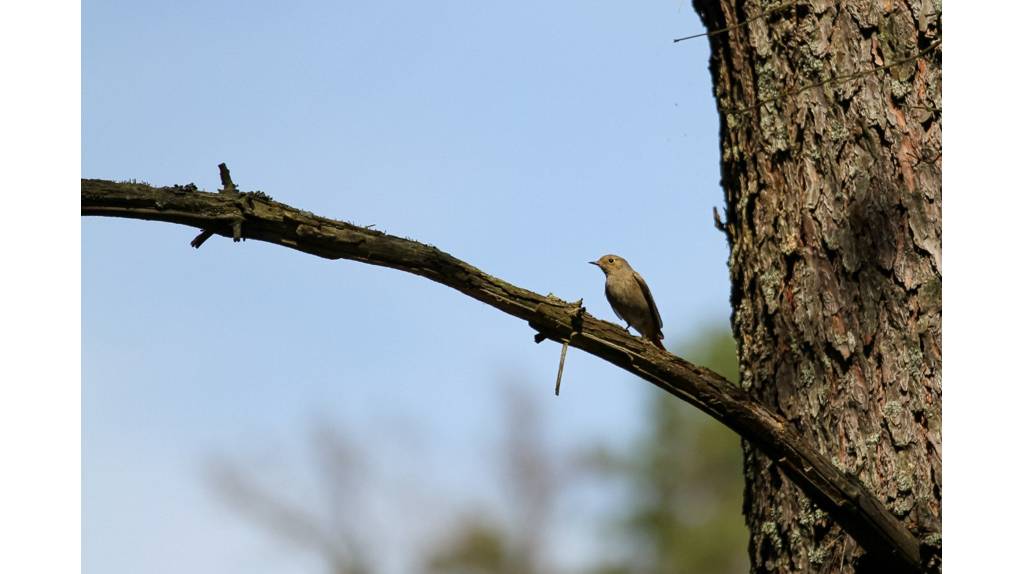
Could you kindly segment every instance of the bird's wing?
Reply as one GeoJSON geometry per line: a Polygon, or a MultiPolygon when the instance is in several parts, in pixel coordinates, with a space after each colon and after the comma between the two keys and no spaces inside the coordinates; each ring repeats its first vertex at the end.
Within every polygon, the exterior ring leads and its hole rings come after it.
{"type": "Polygon", "coordinates": [[[640,287],[648,306],[657,322],[659,329],[663,327],[663,323],[650,290],[643,278],[639,274],[634,271],[633,275],[640,287]]]}
{"type": "Polygon", "coordinates": [[[606,281],[605,290],[606,298],[608,299],[610,306],[615,314],[620,320],[624,320],[623,316],[619,312],[615,305],[610,303],[614,300],[610,292],[609,285],[606,281]]]}

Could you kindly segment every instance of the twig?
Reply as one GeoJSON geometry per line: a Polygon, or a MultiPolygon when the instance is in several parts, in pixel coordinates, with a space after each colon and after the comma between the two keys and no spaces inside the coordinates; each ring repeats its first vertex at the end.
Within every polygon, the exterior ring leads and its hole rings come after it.
{"type": "Polygon", "coordinates": [[[218,168],[220,177],[223,188],[218,192],[226,194],[238,194],[238,189],[232,180],[229,170],[225,163],[219,163],[218,168]]]}
{"type": "Polygon", "coordinates": [[[196,237],[191,240],[190,244],[193,248],[197,249],[201,247],[206,241],[214,235],[213,231],[206,230],[202,230],[196,237]]]}
{"type": "Polygon", "coordinates": [[[724,233],[728,234],[728,232],[725,225],[721,219],[718,211],[717,206],[713,206],[713,219],[715,228],[724,233]]]}
{"type": "Polygon", "coordinates": [[[555,395],[558,396],[560,392],[560,387],[563,371],[565,361],[569,345],[568,341],[564,341],[562,346],[558,370],[557,373],[555,389],[555,395]]]}
{"type": "MultiPolygon", "coordinates": [[[[573,329],[568,338],[563,343],[556,381],[555,392],[555,396],[559,395],[561,381],[564,364],[569,343],[573,337],[579,334],[583,329],[583,315],[585,311],[582,298],[577,301],[572,303],[577,309],[572,316],[571,321],[573,329]]],[[[539,334],[535,338],[535,342],[539,343],[545,338],[539,334]]],[[[550,293],[548,297],[555,297],[550,293]]]]}
{"type": "Polygon", "coordinates": [[[735,24],[719,29],[692,35],[672,40],[676,43],[705,36],[711,37],[738,28],[782,10],[788,8],[795,6],[799,2],[795,1],[780,5],[735,24]]]}
{"type": "MultiPolygon", "coordinates": [[[[220,179],[223,187],[219,190],[219,193],[231,195],[238,195],[238,189],[232,180],[229,170],[225,163],[220,163],[218,167],[220,179]]],[[[214,235],[214,232],[204,229],[201,233],[191,240],[190,244],[193,248],[198,249],[211,237],[214,235]]],[[[241,238],[241,221],[238,221],[232,225],[232,238],[237,243],[241,238]]]]}
{"type": "Polygon", "coordinates": [[[845,562],[846,545],[848,540],[847,536],[843,535],[843,544],[842,549],[840,554],[841,558],[839,568],[837,572],[841,573],[845,562]]]}

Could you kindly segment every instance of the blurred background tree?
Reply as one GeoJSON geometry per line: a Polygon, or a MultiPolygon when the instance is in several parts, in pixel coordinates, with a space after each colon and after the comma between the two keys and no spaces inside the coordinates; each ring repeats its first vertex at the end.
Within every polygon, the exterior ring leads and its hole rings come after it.
{"type": "MultiPolygon", "coordinates": [[[[506,385],[500,394],[503,417],[499,442],[486,450],[496,452],[494,474],[501,486],[500,509],[485,505],[463,510],[450,501],[436,501],[456,518],[435,532],[420,553],[420,571],[436,574],[548,574],[561,571],[594,574],[736,574],[748,571],[747,532],[741,512],[743,481],[740,441],[732,432],[695,409],[659,391],[651,391],[645,407],[647,425],[624,448],[598,444],[584,452],[565,453],[556,449],[537,397],[523,385],[506,385]],[[591,535],[600,537],[599,552],[574,569],[559,564],[548,544],[561,501],[570,490],[580,490],[588,483],[599,488],[603,499],[614,499],[613,511],[601,513],[591,535]]],[[[371,476],[366,453],[336,425],[315,423],[310,437],[313,471],[321,484],[319,497],[307,501],[289,500],[284,489],[266,484],[268,477],[222,458],[212,465],[210,476],[219,496],[249,521],[296,548],[317,554],[330,574],[370,573],[385,570],[372,548],[382,548],[380,526],[366,520],[365,503],[373,488],[389,488],[371,476]]],[[[737,372],[735,344],[727,330],[711,328],[683,347],[683,355],[736,381],[737,372]]],[[[414,508],[400,512],[410,520],[420,519],[414,508]]],[[[382,493],[385,500],[401,500],[403,493],[382,493]]],[[[424,475],[442,471],[427,465],[420,469],[424,475]]]]}
{"type": "MultiPolygon", "coordinates": [[[[741,511],[743,486],[742,454],[739,437],[696,409],[664,393],[651,395],[646,407],[649,424],[628,452],[612,453],[605,458],[603,466],[607,475],[625,481],[630,495],[616,522],[617,532],[628,539],[629,554],[625,560],[604,565],[597,573],[672,573],[733,574],[749,571],[746,547],[748,536],[741,511]]],[[[722,374],[735,384],[738,372],[735,343],[730,333],[721,329],[708,329],[684,347],[681,355],[722,374]]]]}
{"type": "Polygon", "coordinates": [[[365,543],[367,536],[362,505],[370,476],[363,457],[364,453],[339,430],[323,421],[312,425],[310,436],[312,468],[321,487],[315,489],[297,488],[292,480],[290,487],[272,483],[267,474],[245,464],[222,457],[213,461],[207,468],[209,482],[224,502],[252,523],[265,529],[275,538],[299,550],[309,552],[320,558],[328,574],[368,574],[373,571],[373,557],[367,555],[365,543]],[[314,502],[295,496],[299,490],[316,490],[314,502]]]}
{"type": "Polygon", "coordinates": [[[538,574],[554,571],[546,546],[547,536],[557,501],[571,468],[560,461],[552,446],[545,421],[538,407],[537,399],[527,394],[522,386],[505,386],[504,416],[498,473],[503,484],[510,519],[502,522],[483,512],[464,516],[451,533],[445,536],[435,549],[428,551],[426,570],[432,574],[538,574]]]}

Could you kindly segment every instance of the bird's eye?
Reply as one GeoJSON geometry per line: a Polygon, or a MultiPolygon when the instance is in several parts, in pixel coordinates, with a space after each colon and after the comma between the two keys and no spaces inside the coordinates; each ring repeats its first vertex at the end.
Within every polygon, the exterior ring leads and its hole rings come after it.
{"type": "Polygon", "coordinates": [[[615,261],[615,259],[613,258],[609,258],[608,261],[608,263],[614,263],[615,261]]]}

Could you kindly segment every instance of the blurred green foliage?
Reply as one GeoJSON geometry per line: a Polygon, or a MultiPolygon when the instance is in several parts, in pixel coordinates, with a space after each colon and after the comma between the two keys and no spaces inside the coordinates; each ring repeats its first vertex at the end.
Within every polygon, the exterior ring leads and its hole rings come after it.
{"type": "Polygon", "coordinates": [[[428,561],[427,571],[432,574],[529,574],[533,571],[527,565],[522,563],[520,555],[511,549],[508,535],[499,525],[478,519],[469,519],[459,526],[455,537],[448,545],[438,548],[428,561]]]}
{"type": "MultiPolygon", "coordinates": [[[[664,392],[651,397],[647,407],[650,426],[618,464],[613,465],[627,482],[631,498],[618,522],[619,530],[630,542],[633,554],[624,563],[605,566],[603,572],[658,574],[672,573],[729,574],[749,571],[746,549],[748,534],[741,511],[743,487],[742,456],[739,437],[722,425],[691,406],[664,392]]],[[[689,360],[719,372],[735,383],[738,373],[735,343],[730,333],[720,329],[704,333],[680,353],[689,360]]]]}
{"type": "MultiPolygon", "coordinates": [[[[554,449],[534,396],[527,394],[522,386],[510,386],[501,403],[506,411],[504,440],[495,447],[500,454],[499,475],[510,511],[503,519],[488,512],[469,512],[426,549],[418,569],[429,574],[549,574],[568,571],[556,566],[547,543],[559,498],[582,477],[596,478],[603,488],[613,483],[625,493],[620,506],[594,525],[601,538],[599,554],[588,558],[589,564],[574,571],[590,574],[736,574],[748,571],[747,545],[748,535],[741,512],[743,487],[742,455],[738,436],[700,411],[663,391],[644,385],[649,398],[644,406],[647,425],[627,446],[617,451],[599,443],[576,459],[554,449]]],[[[230,464],[218,465],[213,480],[226,500],[282,538],[321,554],[331,574],[361,574],[379,569],[362,544],[372,533],[363,531],[357,512],[363,490],[372,480],[358,463],[360,449],[335,428],[323,428],[314,433],[316,467],[325,479],[328,516],[324,521],[314,510],[284,500],[272,490],[258,487],[252,476],[230,464]]],[[[738,369],[734,342],[727,330],[708,330],[681,349],[681,357],[710,368],[736,382],[738,369]]]]}
{"type": "MultiPolygon", "coordinates": [[[[587,570],[591,574],[737,574],[750,571],[746,550],[748,535],[741,512],[743,487],[742,455],[738,436],[700,411],[661,391],[652,394],[645,407],[649,425],[625,452],[615,452],[599,445],[588,457],[588,467],[603,478],[623,482],[628,494],[626,502],[605,530],[620,539],[623,555],[587,570]]],[[[446,546],[438,548],[428,564],[431,574],[532,574],[545,571],[517,541],[514,531],[492,524],[470,521],[463,524],[446,546]]],[[[735,383],[738,375],[735,343],[729,331],[711,329],[685,347],[681,356],[717,371],[735,383]]]]}

